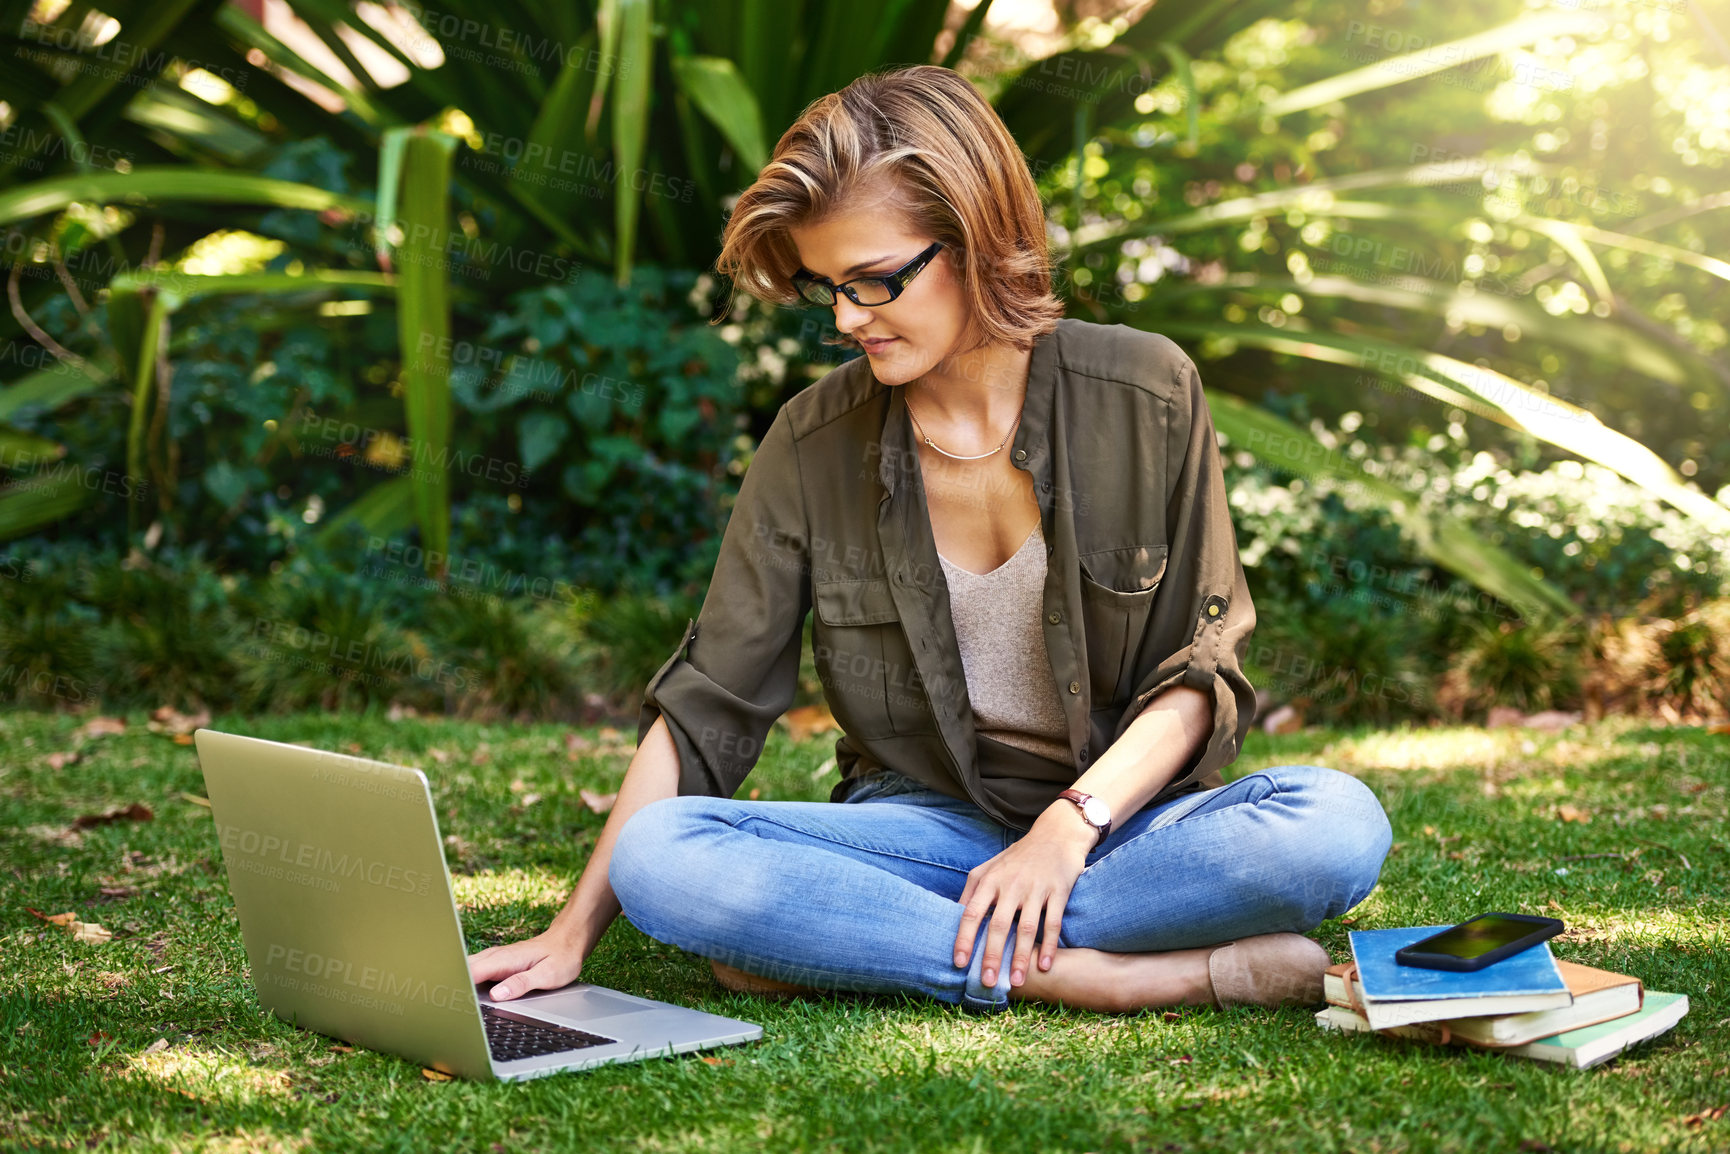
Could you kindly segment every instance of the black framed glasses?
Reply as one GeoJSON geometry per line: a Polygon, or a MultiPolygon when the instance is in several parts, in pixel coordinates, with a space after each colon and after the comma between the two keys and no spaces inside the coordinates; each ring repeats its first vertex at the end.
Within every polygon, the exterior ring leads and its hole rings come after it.
{"type": "Polygon", "coordinates": [[[791,276],[792,283],[803,298],[813,304],[832,307],[837,291],[844,293],[857,304],[868,307],[879,306],[893,301],[944,246],[941,242],[934,242],[899,269],[886,275],[857,277],[838,286],[801,268],[791,276]]]}

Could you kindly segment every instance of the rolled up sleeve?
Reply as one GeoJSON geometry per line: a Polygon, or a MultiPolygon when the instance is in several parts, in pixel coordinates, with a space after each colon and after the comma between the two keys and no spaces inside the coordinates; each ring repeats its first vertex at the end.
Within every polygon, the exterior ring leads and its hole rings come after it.
{"type": "Polygon", "coordinates": [[[1135,661],[1135,694],[1117,725],[1114,739],[1120,738],[1153,698],[1174,685],[1187,685],[1208,693],[1213,703],[1212,731],[1185,767],[1156,795],[1155,801],[1195,788],[1223,784],[1217,772],[1236,758],[1255,715],[1255,693],[1242,668],[1256,617],[1239,555],[1215,432],[1199,375],[1190,359],[1180,353],[1171,415],[1167,427],[1167,491],[1168,561],[1135,661]]]}
{"type": "Polygon", "coordinates": [[[678,793],[732,797],[758,761],[770,727],[791,704],[796,693],[805,618],[811,606],[808,541],[804,498],[792,429],[784,406],[762,439],[747,470],[723,535],[715,568],[698,616],[688,622],[678,647],[649,682],[639,714],[639,745],[658,716],[665,718],[680,758],[678,793]]]}

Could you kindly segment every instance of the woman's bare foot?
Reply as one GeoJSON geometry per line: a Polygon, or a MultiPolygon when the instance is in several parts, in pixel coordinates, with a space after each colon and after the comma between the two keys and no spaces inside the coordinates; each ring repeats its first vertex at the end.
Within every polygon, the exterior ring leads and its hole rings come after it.
{"type": "Polygon", "coordinates": [[[1130,1012],[1149,1007],[1180,1005],[1214,1005],[1214,1000],[1207,959],[1217,946],[1152,953],[1116,953],[1084,948],[1057,948],[1050,971],[1040,971],[1035,955],[1023,985],[1010,987],[1009,996],[1012,1000],[1036,1000],[1076,1008],[1112,1012],[1130,1012]]]}

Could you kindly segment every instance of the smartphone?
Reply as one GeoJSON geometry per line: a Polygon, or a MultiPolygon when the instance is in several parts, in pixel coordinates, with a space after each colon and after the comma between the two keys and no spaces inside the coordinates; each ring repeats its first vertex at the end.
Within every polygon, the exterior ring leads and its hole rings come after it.
{"type": "Polygon", "coordinates": [[[1395,953],[1396,963],[1417,967],[1455,971],[1475,971],[1536,945],[1562,932],[1565,924],[1556,918],[1504,913],[1485,913],[1404,947],[1395,953]]]}

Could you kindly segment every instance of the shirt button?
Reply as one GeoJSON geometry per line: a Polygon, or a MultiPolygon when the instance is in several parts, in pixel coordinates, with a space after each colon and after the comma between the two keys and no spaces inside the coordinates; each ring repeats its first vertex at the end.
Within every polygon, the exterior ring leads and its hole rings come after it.
{"type": "Polygon", "coordinates": [[[1079,763],[1084,764],[1088,761],[1089,754],[1087,749],[1084,747],[1079,751],[1078,758],[1079,763]]]}
{"type": "Polygon", "coordinates": [[[1025,449],[1017,449],[1014,453],[1015,460],[1020,461],[1024,461],[1027,457],[1027,453],[1025,449]]]}
{"type": "Polygon", "coordinates": [[[1080,682],[1072,680],[1069,684],[1069,692],[1073,694],[1078,694],[1080,691],[1080,682]]]}
{"type": "Polygon", "coordinates": [[[1058,624],[1061,620],[1061,614],[1057,612],[1052,612],[1048,617],[1049,622],[1053,624],[1058,624]]]}

